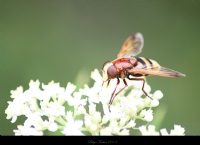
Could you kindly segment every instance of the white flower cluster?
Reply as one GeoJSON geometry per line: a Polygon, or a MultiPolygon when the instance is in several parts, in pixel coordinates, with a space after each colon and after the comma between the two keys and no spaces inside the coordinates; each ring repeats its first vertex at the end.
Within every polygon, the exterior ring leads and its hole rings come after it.
{"type": "MultiPolygon", "coordinates": [[[[116,96],[111,106],[108,105],[112,93],[116,85],[116,80],[111,80],[110,85],[104,84],[102,87],[102,78],[98,70],[96,68],[91,74],[91,78],[95,81],[93,86],[91,88],[87,85],[75,92],[76,86],[70,83],[68,83],[66,88],[62,88],[58,83],[51,82],[47,85],[42,84],[42,89],[39,88],[40,84],[38,80],[35,82],[31,80],[29,84],[29,89],[24,92],[21,86],[16,89],[11,91],[11,97],[14,100],[8,102],[8,108],[4,111],[7,115],[7,119],[12,119],[11,122],[14,123],[17,119],[18,116],[25,115],[27,119],[25,121],[23,125],[19,125],[18,129],[14,130],[15,135],[43,135],[45,129],[51,132],[53,132],[60,130],[64,135],[86,135],[82,132],[90,133],[92,135],[130,135],[130,129],[139,129],[142,135],[160,135],[159,132],[155,132],[155,126],[147,124],[153,120],[153,110],[150,108],[159,106],[159,101],[163,96],[162,92],[157,90],[152,95],[150,86],[146,83],[144,89],[153,99],[153,100],[146,96],[142,98],[143,93],[141,89],[143,81],[134,81],[126,80],[129,86],[116,96]],[[142,120],[146,125],[136,127],[136,120],[142,120]],[[80,120],[80,116],[84,116],[84,119],[80,120]],[[96,110],[101,107],[103,109],[96,110]]],[[[160,130],[162,136],[163,135],[184,135],[184,130],[181,126],[175,125],[173,130],[168,134],[165,128],[160,130]]],[[[119,85],[117,90],[119,90],[125,86],[122,81],[119,85]]]]}

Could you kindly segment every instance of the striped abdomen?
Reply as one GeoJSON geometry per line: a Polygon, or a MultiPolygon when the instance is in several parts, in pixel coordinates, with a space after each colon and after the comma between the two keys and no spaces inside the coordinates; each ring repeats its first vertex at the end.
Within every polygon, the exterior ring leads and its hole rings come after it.
{"type": "MultiPolygon", "coordinates": [[[[159,68],[161,66],[155,61],[147,58],[141,57],[136,57],[137,62],[135,63],[134,68],[137,69],[151,70],[155,70],[159,68]]],[[[144,76],[148,76],[148,74],[146,73],[141,74],[143,73],[138,73],[140,74],[135,74],[133,75],[137,77],[144,76]]]]}
{"type": "Polygon", "coordinates": [[[166,68],[162,66],[159,65],[156,61],[142,57],[138,57],[137,59],[136,57],[136,63],[135,63],[133,68],[126,71],[129,73],[129,74],[137,77],[142,76],[152,75],[154,76],[171,77],[185,77],[185,75],[181,73],[168,68],[166,68]]]}
{"type": "Polygon", "coordinates": [[[137,68],[150,69],[154,69],[160,67],[160,66],[156,61],[146,58],[142,57],[138,57],[136,58],[137,62],[134,67],[137,68]]]}

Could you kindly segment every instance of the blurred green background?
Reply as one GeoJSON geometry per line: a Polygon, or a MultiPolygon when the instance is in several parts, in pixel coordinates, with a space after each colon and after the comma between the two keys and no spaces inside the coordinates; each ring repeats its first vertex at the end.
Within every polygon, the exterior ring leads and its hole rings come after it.
{"type": "MultiPolygon", "coordinates": [[[[105,61],[115,59],[120,48],[125,39],[130,35],[136,32],[141,32],[144,37],[144,47],[143,51],[139,56],[146,57],[158,61],[161,65],[181,72],[187,75],[185,78],[179,78],[175,79],[158,77],[147,77],[148,82],[152,88],[152,91],[159,90],[163,91],[164,97],[160,101],[160,106],[154,111],[159,111],[159,107],[168,109],[160,128],[172,129],[175,123],[184,127],[186,135],[200,135],[200,104],[200,90],[198,87],[200,66],[199,68],[200,38],[200,2],[182,2],[178,1],[174,2],[120,1],[87,1],[1,1],[0,7],[1,15],[1,77],[0,81],[1,85],[1,97],[0,130],[0,134],[5,135],[14,135],[13,130],[19,124],[23,123],[24,117],[13,124],[6,119],[5,110],[8,106],[7,101],[11,101],[10,94],[10,90],[14,90],[21,85],[26,90],[31,79],[39,81],[46,84],[52,80],[59,82],[62,87],[66,86],[67,82],[71,82],[76,84],[80,87],[89,82],[90,73],[97,67],[100,71],[105,61]]],[[[159,113],[154,117],[159,118],[159,113]]]]}

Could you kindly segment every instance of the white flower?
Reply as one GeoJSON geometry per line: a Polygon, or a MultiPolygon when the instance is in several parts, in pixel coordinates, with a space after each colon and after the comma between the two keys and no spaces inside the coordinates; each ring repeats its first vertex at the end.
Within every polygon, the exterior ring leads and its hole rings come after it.
{"type": "Polygon", "coordinates": [[[125,116],[121,118],[119,124],[120,127],[123,127],[130,118],[131,117],[125,116]]]}
{"type": "Polygon", "coordinates": [[[58,127],[57,123],[54,122],[49,124],[48,129],[49,131],[53,132],[57,131],[58,127]]]}
{"type": "Polygon", "coordinates": [[[69,82],[67,84],[66,90],[65,90],[68,95],[70,95],[75,91],[76,87],[75,85],[69,82]]]}
{"type": "Polygon", "coordinates": [[[75,85],[69,82],[68,81],[65,91],[60,94],[59,93],[58,101],[61,105],[62,104],[66,102],[68,100],[72,100],[73,99],[71,94],[75,91],[76,87],[75,85]]]}
{"type": "Polygon", "coordinates": [[[22,95],[23,93],[23,88],[24,87],[20,86],[19,87],[18,86],[16,90],[12,90],[10,91],[11,95],[10,97],[13,98],[17,98],[17,97],[22,95]]]}
{"type": "Polygon", "coordinates": [[[116,126],[112,128],[112,133],[115,134],[119,134],[120,130],[120,127],[116,126]]]}
{"type": "Polygon", "coordinates": [[[86,83],[84,86],[84,89],[80,89],[80,92],[84,95],[88,96],[88,100],[89,104],[98,103],[99,103],[99,99],[100,101],[98,94],[100,91],[101,87],[100,86],[96,86],[95,88],[95,86],[91,88],[90,89],[86,83]]]}
{"type": "Polygon", "coordinates": [[[72,120],[68,122],[67,122],[63,131],[62,132],[63,134],[68,135],[84,135],[80,130],[81,126],[82,128],[83,122],[84,121],[78,120],[74,120],[76,121],[72,120]]]}
{"type": "Polygon", "coordinates": [[[144,89],[146,93],[150,93],[151,89],[151,88],[147,83],[145,80],[144,89]]]}
{"type": "Polygon", "coordinates": [[[98,128],[98,126],[97,125],[92,123],[90,126],[90,131],[92,132],[96,132],[98,128]]]}
{"type": "Polygon", "coordinates": [[[43,126],[44,130],[48,128],[50,123],[50,122],[46,120],[44,121],[43,122],[43,126]]]}
{"type": "Polygon", "coordinates": [[[58,102],[50,102],[45,106],[47,107],[43,107],[42,110],[44,111],[43,114],[48,116],[49,115],[60,116],[64,116],[65,114],[65,107],[60,105],[58,102]]]}
{"type": "Polygon", "coordinates": [[[153,97],[153,98],[158,100],[162,98],[163,97],[163,93],[159,90],[158,90],[154,92],[153,97]]]}
{"type": "Polygon", "coordinates": [[[84,114],[85,116],[86,112],[86,109],[83,107],[85,106],[79,105],[77,109],[77,111],[75,111],[75,116],[82,114],[84,114]]]}
{"type": "Polygon", "coordinates": [[[131,128],[135,126],[136,124],[134,120],[132,120],[128,123],[127,123],[126,127],[129,128],[131,128]]]}
{"type": "Polygon", "coordinates": [[[91,72],[91,77],[94,81],[95,79],[95,82],[93,86],[94,87],[89,88],[87,84],[84,85],[84,89],[80,89],[80,92],[84,95],[88,96],[88,100],[89,104],[98,103],[99,103],[101,97],[99,95],[100,91],[101,93],[102,83],[102,78],[98,70],[96,68],[95,70],[91,72]]]}
{"type": "Polygon", "coordinates": [[[155,126],[153,125],[148,125],[148,129],[147,131],[146,126],[140,126],[139,129],[143,136],[144,135],[160,135],[158,134],[160,133],[155,131],[155,126]]]}
{"type": "Polygon", "coordinates": [[[23,126],[21,125],[16,126],[19,128],[17,130],[13,130],[16,136],[33,136],[36,135],[34,136],[43,135],[43,132],[41,131],[39,131],[32,127],[23,126]]]}
{"type": "Polygon", "coordinates": [[[104,127],[106,128],[102,128],[100,131],[100,135],[112,135],[112,129],[109,127],[104,127]]]}
{"type": "Polygon", "coordinates": [[[144,109],[140,112],[139,117],[144,117],[147,111],[145,110],[147,109],[144,109]]]}
{"type": "Polygon", "coordinates": [[[90,115],[86,115],[84,119],[86,121],[84,121],[86,128],[89,128],[92,122],[92,119],[90,115]]]}
{"type": "Polygon", "coordinates": [[[52,81],[47,84],[49,85],[44,85],[42,82],[42,87],[45,91],[49,93],[50,96],[52,96],[63,93],[64,92],[64,88],[60,87],[59,83],[54,83],[54,81],[52,81]]]}
{"type": "Polygon", "coordinates": [[[8,101],[8,105],[9,104],[6,110],[5,111],[6,115],[7,113],[7,119],[11,119],[12,117],[12,121],[10,122],[14,123],[17,119],[17,116],[30,114],[30,111],[34,110],[35,111],[37,110],[36,103],[36,99],[31,96],[28,96],[26,92],[27,92],[26,90],[23,94],[23,88],[21,87],[17,87],[17,90],[12,90],[11,93],[11,98],[15,98],[14,99],[11,103],[11,101],[8,101]]]}
{"type": "Polygon", "coordinates": [[[91,76],[92,79],[96,81],[94,82],[99,82],[101,85],[102,81],[102,77],[99,72],[98,69],[94,69],[94,71],[92,71],[91,76]]]}
{"type": "Polygon", "coordinates": [[[37,90],[38,89],[40,84],[39,80],[35,80],[37,81],[35,83],[32,79],[29,83],[29,87],[32,89],[36,89],[37,90]]]}
{"type": "Polygon", "coordinates": [[[25,95],[27,99],[30,98],[38,98],[36,99],[40,100],[44,99],[44,97],[43,93],[40,88],[39,89],[40,84],[39,80],[36,80],[35,83],[32,79],[29,83],[29,89],[24,92],[24,96],[25,95]]]}
{"type": "Polygon", "coordinates": [[[123,129],[120,133],[119,131],[119,135],[129,135],[130,133],[129,134],[130,131],[126,129],[123,129]]]}
{"type": "Polygon", "coordinates": [[[174,130],[171,130],[170,135],[184,135],[185,129],[179,125],[174,125],[174,130]]]}
{"type": "Polygon", "coordinates": [[[104,113],[109,116],[110,121],[114,120],[118,120],[121,116],[121,112],[118,111],[118,109],[120,109],[115,106],[111,106],[110,108],[111,112],[104,113]]]}
{"type": "Polygon", "coordinates": [[[96,111],[96,104],[90,104],[89,107],[89,113],[90,115],[94,115],[94,114],[96,111]]]}
{"type": "Polygon", "coordinates": [[[82,95],[80,92],[74,92],[73,95],[75,97],[68,96],[66,99],[66,100],[70,106],[74,106],[76,108],[80,105],[86,105],[87,98],[85,99],[81,99],[82,95]]]}
{"type": "Polygon", "coordinates": [[[142,103],[142,99],[140,98],[129,97],[128,99],[127,97],[125,104],[124,103],[125,109],[125,113],[131,116],[135,116],[137,114],[138,108],[137,106],[141,103],[142,103]]]}
{"type": "Polygon", "coordinates": [[[100,124],[106,124],[109,120],[109,119],[108,115],[104,115],[102,119],[102,123],[100,124]]]}
{"type": "Polygon", "coordinates": [[[25,122],[27,125],[28,123],[30,127],[32,124],[35,128],[35,129],[39,130],[43,130],[44,129],[43,122],[42,117],[41,119],[41,114],[37,112],[30,114],[25,122]]]}
{"type": "Polygon", "coordinates": [[[23,108],[27,107],[26,106],[24,103],[24,100],[22,96],[21,98],[23,99],[17,98],[16,98],[12,101],[14,102],[8,101],[8,105],[9,104],[6,110],[5,111],[6,115],[7,113],[7,117],[5,118],[10,119],[12,118],[12,121],[10,122],[14,123],[17,119],[17,115],[18,116],[22,115],[23,108]]]}
{"type": "Polygon", "coordinates": [[[67,111],[66,118],[67,121],[69,122],[73,120],[73,112],[71,111],[67,111]]]}
{"type": "Polygon", "coordinates": [[[112,120],[112,122],[111,120],[109,126],[112,128],[116,127],[117,125],[118,127],[118,122],[116,120],[112,120]]]}
{"type": "Polygon", "coordinates": [[[95,112],[93,116],[93,121],[98,124],[100,121],[101,123],[101,113],[99,112],[95,112]]]}
{"type": "Polygon", "coordinates": [[[159,105],[159,101],[157,100],[152,100],[150,104],[150,107],[157,107],[159,105]]]}
{"type": "Polygon", "coordinates": [[[160,130],[160,131],[163,136],[168,135],[169,135],[166,129],[167,128],[164,128],[160,130]]]}
{"type": "Polygon", "coordinates": [[[153,119],[153,111],[151,110],[147,110],[149,111],[146,111],[144,118],[144,120],[148,121],[146,122],[151,122],[153,119]]]}
{"type": "Polygon", "coordinates": [[[184,134],[185,130],[185,129],[179,125],[174,125],[174,130],[173,128],[170,132],[170,134],[167,132],[166,128],[161,129],[160,131],[163,136],[167,135],[186,135],[184,134]]]}
{"type": "Polygon", "coordinates": [[[152,101],[152,99],[148,97],[147,96],[144,100],[144,104],[145,106],[149,106],[152,101]]]}
{"type": "Polygon", "coordinates": [[[41,118],[38,113],[34,113],[28,117],[24,123],[24,126],[20,125],[18,126],[18,130],[14,130],[16,136],[17,135],[26,135],[24,136],[29,135],[43,135],[43,131],[42,133],[43,127],[43,122],[41,118]]]}

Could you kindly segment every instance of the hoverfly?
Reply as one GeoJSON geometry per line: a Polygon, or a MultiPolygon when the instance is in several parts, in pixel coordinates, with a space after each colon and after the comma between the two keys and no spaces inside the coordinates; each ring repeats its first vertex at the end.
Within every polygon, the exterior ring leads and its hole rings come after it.
{"type": "Polygon", "coordinates": [[[142,35],[141,33],[137,33],[130,36],[126,39],[119,52],[116,59],[112,61],[108,61],[103,64],[102,72],[103,76],[103,83],[107,81],[107,87],[109,84],[111,79],[113,79],[117,78],[117,83],[115,88],[111,96],[109,103],[111,105],[114,99],[121,91],[125,89],[128,85],[125,79],[126,78],[130,80],[141,81],[143,81],[142,90],[145,95],[152,99],[145,91],[144,89],[145,79],[140,77],[143,76],[154,76],[169,77],[173,78],[180,77],[185,77],[186,75],[181,73],[161,66],[155,61],[147,58],[141,57],[131,57],[138,55],[142,50],[144,44],[144,40],[142,35]],[[119,78],[123,79],[123,81],[125,86],[115,94],[116,89],[120,82],[119,78]],[[135,78],[130,78],[130,76],[132,76],[135,78]],[[141,78],[136,78],[139,77],[141,78]]]}

